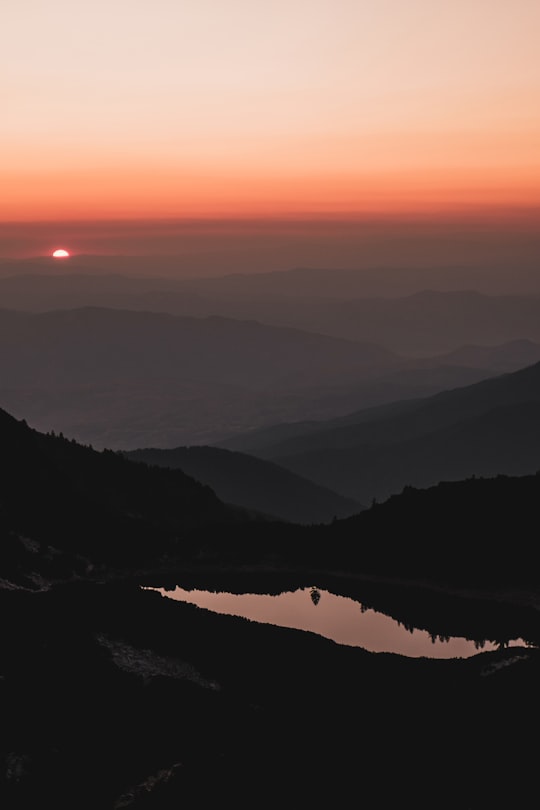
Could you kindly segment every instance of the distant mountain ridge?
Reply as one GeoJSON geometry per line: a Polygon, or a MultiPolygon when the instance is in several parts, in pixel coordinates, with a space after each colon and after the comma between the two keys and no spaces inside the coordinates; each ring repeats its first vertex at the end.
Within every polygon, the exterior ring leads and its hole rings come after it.
{"type": "Polygon", "coordinates": [[[408,291],[389,283],[377,293],[358,282],[354,288],[340,283],[340,275],[323,274],[325,281],[319,290],[316,283],[318,272],[288,273],[226,276],[206,279],[189,279],[130,277],[117,274],[91,275],[83,268],[77,268],[69,275],[0,277],[0,300],[5,308],[35,311],[78,308],[88,306],[169,313],[180,316],[204,318],[215,315],[242,320],[256,320],[271,326],[295,328],[364,343],[374,343],[401,354],[431,355],[451,352],[466,344],[495,345],[522,339],[540,342],[540,292],[495,294],[493,289],[475,290],[471,278],[461,288],[439,289],[427,277],[425,286],[408,291]],[[290,278],[298,279],[291,287],[290,278]]]}
{"type": "MultiPolygon", "coordinates": [[[[448,427],[464,419],[481,415],[495,407],[520,404],[540,400],[540,362],[522,369],[496,376],[467,386],[440,392],[429,397],[362,410],[333,420],[328,420],[328,429],[324,422],[315,422],[309,428],[301,424],[298,438],[294,434],[294,425],[287,426],[289,438],[268,443],[268,453],[265,449],[265,431],[260,431],[264,441],[257,445],[257,431],[250,434],[249,446],[263,457],[272,457],[285,451],[296,452],[317,447],[348,447],[355,444],[384,443],[411,438],[442,428],[448,427]]],[[[232,450],[237,443],[244,445],[241,436],[237,440],[232,438],[222,443],[232,450]]],[[[279,436],[279,425],[274,429],[279,436]]]]}
{"type": "Polygon", "coordinates": [[[124,449],[147,446],[170,447],[192,444],[210,444],[232,432],[297,417],[319,418],[349,411],[359,402],[375,404],[400,396],[404,398],[487,376],[490,371],[446,366],[438,368],[399,356],[383,348],[288,328],[273,327],[253,321],[239,321],[222,317],[184,318],[167,314],[87,307],[76,310],[62,310],[40,313],[0,310],[0,395],[5,406],[19,418],[26,418],[40,430],[55,429],[94,446],[124,449]]]}
{"type": "Polygon", "coordinates": [[[124,452],[128,459],[158,466],[180,469],[202,483],[211,487],[221,500],[259,512],[275,516],[283,520],[301,523],[327,523],[334,519],[350,516],[362,510],[362,505],[352,499],[347,499],[294,474],[279,466],[245,454],[206,446],[193,446],[170,449],[147,448],[124,452]]]}
{"type": "Polygon", "coordinates": [[[216,316],[205,318],[188,318],[159,313],[86,307],[82,309],[35,313],[0,310],[0,361],[13,375],[19,367],[19,375],[32,376],[45,367],[49,376],[57,367],[59,376],[69,374],[70,381],[109,374],[115,378],[121,373],[181,374],[192,379],[207,379],[243,385],[272,385],[285,380],[289,386],[318,382],[326,376],[337,380],[373,369],[379,370],[403,366],[407,362],[377,345],[366,345],[289,328],[276,328],[251,320],[242,321],[216,316]],[[23,366],[16,354],[26,352],[23,366]]]}
{"type": "Polygon", "coordinates": [[[229,259],[223,263],[223,252],[209,250],[206,258],[212,257],[212,263],[198,261],[196,253],[187,252],[167,255],[75,254],[66,262],[60,263],[48,255],[22,259],[0,258],[0,276],[18,276],[30,273],[37,275],[69,275],[75,273],[89,273],[96,275],[124,274],[139,278],[151,276],[166,280],[171,284],[201,282],[206,286],[235,293],[240,290],[252,293],[256,290],[265,295],[279,292],[288,295],[305,294],[307,286],[312,286],[315,295],[326,298],[336,295],[346,297],[388,297],[410,295],[425,289],[448,291],[471,289],[498,295],[540,293],[537,256],[529,251],[526,261],[493,256],[483,263],[448,261],[443,264],[430,261],[424,264],[408,261],[367,263],[361,260],[357,268],[334,266],[320,256],[321,263],[272,262],[272,269],[259,269],[254,262],[247,264],[245,252],[238,254],[239,266],[229,259]]]}
{"type": "Polygon", "coordinates": [[[35,313],[0,309],[0,396],[5,406],[19,418],[26,418],[40,430],[56,429],[99,448],[168,447],[197,444],[214,444],[228,435],[279,422],[334,417],[357,408],[424,396],[489,377],[498,367],[524,363],[538,348],[526,341],[483,350],[463,350],[458,358],[410,359],[373,344],[365,344],[289,328],[269,326],[252,320],[240,321],[224,317],[188,318],[162,313],[88,307],[35,313]],[[477,367],[475,357],[480,353],[495,369],[477,367]],[[467,365],[452,365],[458,359],[467,365]]]}
{"type": "Polygon", "coordinates": [[[300,425],[296,437],[292,426],[287,426],[288,436],[282,438],[277,427],[274,432],[261,432],[259,447],[256,433],[226,443],[229,449],[238,444],[253,454],[268,459],[333,490],[365,502],[399,492],[406,485],[429,486],[443,480],[464,478],[475,474],[487,476],[500,474],[519,475],[534,473],[540,466],[540,363],[518,371],[498,376],[467,387],[446,391],[429,398],[370,409],[330,423],[328,430],[322,425],[300,425]]]}
{"type": "Polygon", "coordinates": [[[507,371],[513,371],[540,361],[540,344],[526,339],[515,339],[504,344],[493,346],[465,345],[447,354],[438,356],[441,362],[446,362],[451,365],[481,368],[488,368],[502,372],[507,371]]]}
{"type": "Polygon", "coordinates": [[[355,343],[290,329],[281,329],[250,321],[237,321],[216,316],[208,319],[182,318],[166,314],[92,308],[41,313],[28,313],[0,310],[0,397],[11,412],[43,430],[55,429],[95,446],[129,449],[135,446],[177,446],[181,444],[206,443],[228,433],[233,425],[253,426],[286,413],[314,412],[332,408],[316,399],[323,392],[331,398],[333,385],[345,386],[373,375],[378,370],[399,367],[408,362],[377,346],[362,347],[355,343]]]}

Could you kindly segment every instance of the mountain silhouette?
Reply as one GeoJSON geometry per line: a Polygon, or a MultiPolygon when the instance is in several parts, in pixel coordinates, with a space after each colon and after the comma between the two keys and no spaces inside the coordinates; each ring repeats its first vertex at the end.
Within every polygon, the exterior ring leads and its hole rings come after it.
{"type": "Polygon", "coordinates": [[[0,409],[0,441],[2,448],[2,507],[0,518],[3,540],[1,547],[4,580],[12,578],[38,590],[43,577],[64,578],[83,576],[96,565],[121,569],[157,560],[163,554],[187,552],[190,532],[204,532],[205,528],[239,523],[254,519],[248,512],[222,503],[212,490],[178,470],[168,470],[129,461],[119,454],[109,451],[99,452],[59,436],[41,434],[0,409]]]}
{"type": "Polygon", "coordinates": [[[165,447],[213,443],[251,428],[299,419],[323,419],[349,413],[361,403],[364,407],[422,396],[489,377],[502,365],[516,363],[535,350],[527,343],[485,351],[486,360],[493,368],[477,368],[476,361],[461,354],[462,366],[446,358],[419,359],[402,357],[376,345],[353,342],[302,331],[219,317],[186,318],[153,312],[135,312],[87,307],[82,309],[35,313],[0,310],[0,396],[5,407],[18,418],[26,418],[41,431],[56,430],[99,448],[165,447]]]}
{"type": "Polygon", "coordinates": [[[28,418],[37,429],[60,431],[97,446],[130,449],[134,446],[170,446],[176,437],[175,445],[210,442],[227,434],[233,426],[248,427],[314,409],[316,413],[332,413],[332,388],[364,380],[383,369],[400,368],[407,362],[383,349],[304,332],[221,318],[183,318],[162,314],[88,308],[36,314],[0,311],[0,391],[4,405],[19,418],[28,418]],[[329,396],[330,403],[319,405],[322,396],[329,396]]]}
{"type": "MultiPolygon", "coordinates": [[[[388,283],[380,285],[385,273],[382,269],[377,288],[364,284],[361,273],[350,271],[344,274],[313,270],[187,279],[160,277],[156,275],[132,276],[115,273],[89,273],[87,267],[70,265],[71,272],[55,275],[20,274],[0,278],[0,297],[4,308],[37,312],[88,307],[167,313],[179,316],[203,318],[217,316],[238,320],[255,320],[271,326],[293,328],[363,343],[374,343],[400,354],[430,356],[449,353],[466,345],[493,346],[524,339],[540,343],[540,296],[536,279],[531,277],[528,289],[510,295],[511,287],[503,294],[486,278],[474,287],[473,278],[462,278],[463,287],[457,286],[459,277],[438,289],[434,274],[426,275],[422,286],[403,288],[404,272],[390,274],[388,283]]],[[[539,358],[529,356],[524,365],[539,358]]]]}
{"type": "Polygon", "coordinates": [[[166,449],[148,448],[125,452],[128,459],[162,467],[179,468],[189,475],[212,488],[221,500],[259,512],[275,516],[287,521],[302,523],[320,523],[358,513],[363,507],[353,499],[347,499],[296,475],[277,465],[245,454],[207,446],[166,449]]]}
{"type": "Polygon", "coordinates": [[[160,313],[137,312],[92,308],[33,314],[0,310],[1,369],[15,383],[26,382],[36,376],[54,381],[66,379],[73,383],[84,381],[92,383],[136,374],[140,376],[181,375],[191,379],[257,387],[287,384],[293,388],[352,378],[370,371],[405,365],[403,360],[379,346],[361,346],[352,342],[287,328],[280,329],[251,321],[237,321],[220,317],[200,318],[182,318],[160,313]]]}
{"type": "Polygon", "coordinates": [[[257,435],[247,436],[250,452],[273,461],[349,497],[355,497],[365,503],[400,491],[404,485],[427,486],[442,480],[466,478],[471,475],[528,474],[540,469],[540,435],[538,429],[538,417],[540,413],[540,363],[518,371],[503,375],[466,387],[440,393],[432,397],[349,415],[346,420],[334,420],[326,430],[323,425],[300,425],[296,437],[292,426],[288,427],[288,437],[269,442],[270,433],[260,434],[261,445],[257,447],[257,435]]]}
{"type": "Polygon", "coordinates": [[[323,789],[339,807],[347,805],[362,779],[361,796],[371,805],[396,806],[403,801],[428,808],[443,784],[445,807],[458,807],[465,794],[476,802],[529,804],[531,781],[522,779],[524,765],[534,774],[536,752],[530,742],[530,724],[537,718],[538,652],[536,522],[540,476],[468,480],[421,490],[411,488],[354,516],[325,525],[301,526],[266,520],[221,502],[210,489],[181,472],[129,460],[121,453],[99,452],[59,436],[41,434],[0,410],[2,473],[0,501],[0,602],[5,619],[0,630],[4,658],[0,681],[2,709],[0,800],[5,807],[35,807],[50,799],[59,808],[208,806],[230,800],[239,807],[287,801],[315,803],[323,789]],[[307,633],[211,612],[161,596],[154,587],[193,586],[193,577],[207,589],[219,591],[229,578],[251,592],[252,581],[273,593],[288,589],[292,581],[311,588],[311,610],[321,610],[315,585],[330,583],[346,592],[367,583],[373,593],[382,584],[387,602],[399,604],[398,616],[410,616],[429,592],[444,599],[446,619],[476,607],[472,625],[491,628],[495,613],[505,628],[526,629],[527,646],[483,652],[466,659],[437,660],[368,652],[307,633]],[[487,774],[496,766],[506,779],[478,781],[479,769],[487,774]],[[410,773],[419,765],[426,771],[419,784],[410,785],[410,773]],[[307,729],[307,744],[299,746],[298,729],[307,729]]]}
{"type": "Polygon", "coordinates": [[[384,577],[398,576],[403,579],[426,584],[438,582],[466,587],[502,589],[516,587],[537,594],[538,584],[535,560],[537,548],[534,530],[540,486],[540,473],[528,476],[512,476],[500,475],[489,478],[475,477],[465,480],[445,482],[423,489],[407,486],[401,493],[354,516],[320,528],[321,542],[330,539],[337,559],[352,570],[376,573],[384,577]]]}

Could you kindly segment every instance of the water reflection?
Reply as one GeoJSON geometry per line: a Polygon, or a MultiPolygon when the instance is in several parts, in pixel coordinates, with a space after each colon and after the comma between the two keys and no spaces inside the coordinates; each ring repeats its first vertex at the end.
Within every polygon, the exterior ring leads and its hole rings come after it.
{"type": "MultiPolygon", "coordinates": [[[[490,642],[476,642],[461,638],[436,635],[404,625],[384,614],[363,606],[355,600],[314,587],[304,588],[278,595],[214,592],[199,590],[185,590],[178,587],[173,590],[157,589],[165,596],[197,605],[219,613],[241,616],[256,621],[313,632],[344,645],[359,646],[373,652],[392,652],[413,657],[427,656],[433,658],[468,657],[477,653],[479,649],[490,650],[496,649],[498,645],[490,642]]],[[[523,645],[521,640],[509,641],[510,646],[523,645]]]]}

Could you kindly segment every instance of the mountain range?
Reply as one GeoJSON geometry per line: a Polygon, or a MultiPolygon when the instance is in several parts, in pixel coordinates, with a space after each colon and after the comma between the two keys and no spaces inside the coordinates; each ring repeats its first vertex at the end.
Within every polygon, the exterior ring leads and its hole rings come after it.
{"type": "Polygon", "coordinates": [[[202,485],[179,470],[166,470],[127,461],[122,455],[109,451],[100,452],[59,436],[39,432],[0,409],[0,441],[2,448],[2,508],[0,514],[2,537],[0,548],[3,587],[24,587],[38,590],[48,586],[48,579],[61,580],[83,578],[105,566],[110,571],[155,562],[163,555],[188,553],[190,535],[198,534],[200,544],[205,531],[218,525],[229,525],[262,520],[250,512],[222,503],[211,489],[202,485]]]}
{"type": "Polygon", "coordinates": [[[535,806],[540,652],[537,518],[540,489],[540,300],[535,267],[448,268],[438,273],[411,268],[352,271],[307,270],[192,280],[171,278],[144,278],[147,259],[110,261],[80,257],[52,278],[53,260],[0,266],[0,416],[0,713],[0,807],[13,810],[50,806],[58,810],[164,810],[182,807],[309,807],[326,800],[333,807],[503,808],[535,806]],[[302,631],[224,615],[170,598],[176,588],[258,596],[307,591],[303,609],[325,622],[327,596],[345,598],[354,629],[369,618],[393,617],[406,635],[424,632],[442,644],[455,635],[470,646],[472,656],[437,660],[427,654],[374,653],[302,631]],[[106,274],[114,267],[141,275],[131,278],[106,274]],[[464,279],[484,292],[463,291],[464,279]]]}
{"type": "Polygon", "coordinates": [[[540,467],[540,363],[518,371],[502,375],[465,387],[439,393],[431,397],[366,410],[326,423],[289,425],[230,439],[223,445],[268,459],[335,491],[366,503],[389,496],[408,485],[424,487],[446,480],[465,478],[473,475],[490,476],[499,474],[520,475],[536,472],[540,467]]]}
{"type": "MultiPolygon", "coordinates": [[[[223,802],[246,808],[267,803],[316,803],[324,792],[336,806],[345,806],[356,792],[371,806],[431,806],[459,807],[464,795],[477,807],[532,803],[536,754],[529,735],[538,718],[538,604],[536,519],[540,476],[468,480],[421,490],[411,489],[346,519],[315,526],[299,526],[271,520],[221,502],[211,490],[180,471],[128,460],[123,453],[96,450],[60,436],[43,434],[0,410],[1,481],[0,504],[0,603],[2,607],[0,697],[3,722],[0,737],[0,800],[3,806],[20,810],[46,803],[60,809],[164,810],[175,806],[209,807],[223,802]],[[426,629],[472,627],[477,639],[495,638],[500,647],[465,658],[438,660],[383,653],[338,644],[313,634],[221,615],[167,598],[153,589],[177,585],[222,590],[226,582],[244,592],[278,593],[290,588],[320,585],[353,598],[366,587],[368,604],[378,610],[378,589],[408,628],[419,607],[427,608],[426,629]],[[502,780],[477,778],[495,767],[502,780]],[[423,770],[418,784],[409,780],[416,766],[423,770]],[[521,644],[505,647],[516,632],[521,644]]],[[[358,622],[367,606],[360,602],[358,622]]]]}
{"type": "Polygon", "coordinates": [[[272,463],[246,454],[207,446],[192,446],[169,449],[148,448],[124,452],[125,457],[133,461],[141,461],[149,465],[179,469],[212,489],[221,500],[264,514],[271,515],[286,521],[301,523],[325,523],[357,513],[364,508],[360,503],[340,496],[333,492],[272,463]]]}
{"type": "Polygon", "coordinates": [[[179,470],[130,458],[121,452],[99,451],[53,434],[44,434],[0,410],[0,440],[3,450],[1,532],[2,577],[0,588],[43,591],[60,582],[138,580],[142,571],[148,585],[156,577],[165,581],[197,569],[203,573],[216,564],[216,572],[248,564],[264,573],[270,570],[294,571],[305,580],[314,574],[352,578],[365,575],[398,577],[403,583],[421,578],[433,585],[485,588],[506,582],[526,590],[535,586],[533,523],[540,483],[540,475],[477,477],[421,489],[406,486],[403,492],[346,518],[311,526],[299,526],[221,501],[212,489],[179,470]],[[501,528],[512,538],[511,554],[505,544],[492,545],[492,537],[501,528]],[[446,516],[433,534],[439,515],[446,516]]]}
{"type": "Polygon", "coordinates": [[[25,418],[44,432],[52,429],[99,448],[173,447],[191,444],[209,444],[252,428],[301,418],[318,419],[343,415],[358,407],[417,397],[489,377],[497,368],[522,364],[540,348],[525,341],[485,350],[461,350],[457,366],[452,358],[415,359],[402,356],[374,344],[364,344],[300,330],[220,317],[186,318],[167,314],[86,307],[82,309],[35,313],[0,310],[0,395],[5,406],[19,418],[25,418]],[[490,367],[476,367],[480,355],[490,367]]]}
{"type": "Polygon", "coordinates": [[[437,287],[436,276],[426,276],[425,285],[404,287],[400,280],[406,278],[406,271],[389,276],[381,269],[378,288],[364,284],[361,272],[295,271],[248,275],[241,274],[205,279],[182,279],[90,273],[86,267],[74,267],[70,273],[50,275],[50,263],[47,275],[17,274],[0,278],[0,298],[5,308],[34,311],[96,307],[161,312],[187,317],[219,316],[242,320],[256,320],[269,325],[294,328],[366,343],[375,343],[400,354],[431,355],[450,352],[466,344],[495,345],[522,339],[540,342],[540,292],[531,276],[531,287],[523,292],[496,291],[496,286],[482,285],[473,290],[471,278],[460,288],[461,275],[456,274],[453,283],[437,287]]]}

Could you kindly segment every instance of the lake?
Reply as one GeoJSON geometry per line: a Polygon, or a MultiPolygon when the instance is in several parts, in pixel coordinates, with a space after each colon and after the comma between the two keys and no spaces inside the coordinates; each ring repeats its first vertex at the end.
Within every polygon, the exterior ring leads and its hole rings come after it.
{"type": "MultiPolygon", "coordinates": [[[[240,616],[255,621],[312,632],[344,645],[359,646],[373,652],[391,652],[413,657],[447,658],[472,656],[482,650],[496,649],[498,645],[488,641],[477,642],[463,638],[430,635],[426,630],[411,629],[381,612],[363,606],[352,598],[334,594],[326,590],[307,587],[274,595],[254,593],[236,593],[176,589],[156,589],[168,598],[191,603],[218,613],[240,616]]],[[[508,646],[523,646],[524,642],[519,638],[510,641],[508,646]]]]}

